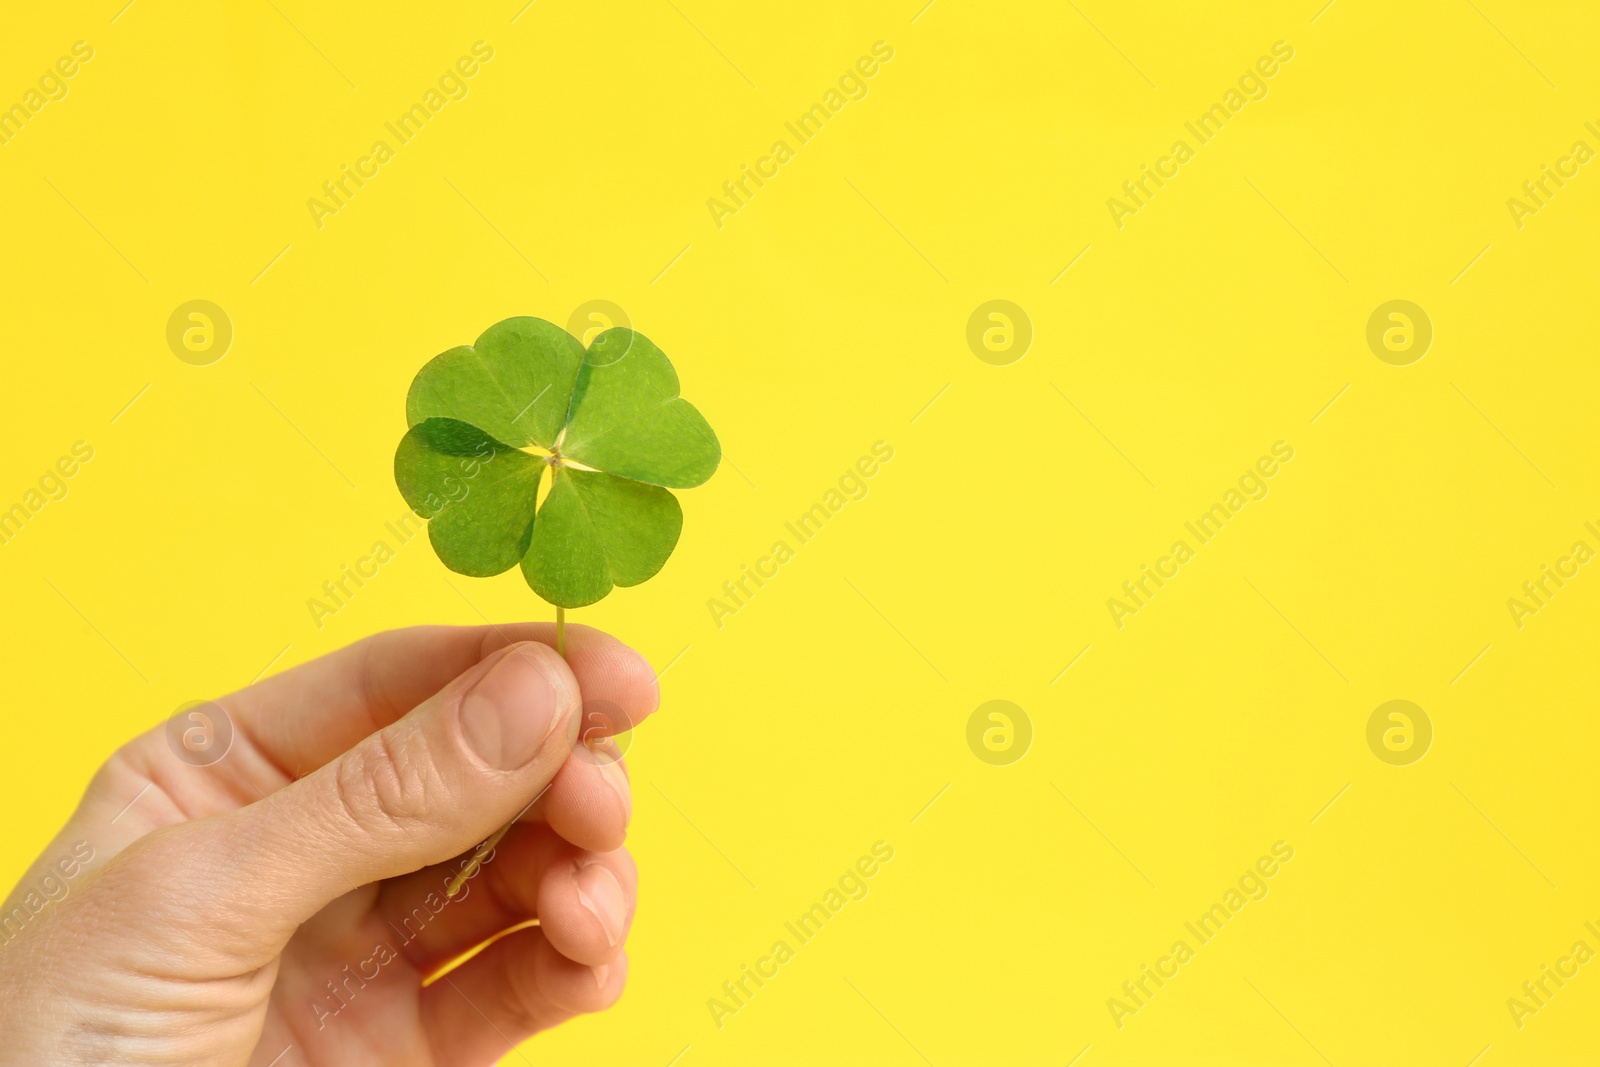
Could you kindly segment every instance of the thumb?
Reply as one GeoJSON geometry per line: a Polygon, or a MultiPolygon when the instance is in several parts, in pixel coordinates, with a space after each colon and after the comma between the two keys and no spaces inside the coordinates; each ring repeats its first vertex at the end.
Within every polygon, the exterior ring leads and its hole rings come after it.
{"type": "Polygon", "coordinates": [[[205,863],[212,899],[282,923],[284,937],[332,900],[363,885],[442,862],[467,851],[521,811],[550,782],[569,754],[579,721],[579,685],[564,660],[545,644],[524,641],[491,654],[401,719],[375,733],[311,775],[234,813],[188,825],[203,840],[186,842],[188,855],[205,863]]]}

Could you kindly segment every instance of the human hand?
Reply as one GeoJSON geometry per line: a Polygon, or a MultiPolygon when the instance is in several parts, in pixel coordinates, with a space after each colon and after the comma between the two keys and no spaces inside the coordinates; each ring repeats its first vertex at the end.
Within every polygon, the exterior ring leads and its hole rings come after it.
{"type": "Polygon", "coordinates": [[[381,634],[217,700],[233,735],[225,757],[205,767],[182,758],[159,726],[120,748],[94,777],[78,809],[7,900],[0,918],[0,1063],[290,1067],[378,1063],[408,1067],[489,1065],[534,1032],[615,1003],[626,981],[624,939],[634,914],[637,875],[622,844],[631,807],[627,776],[617,756],[577,743],[584,702],[608,704],[633,725],[654,710],[659,696],[643,658],[600,631],[569,626],[565,661],[555,653],[552,626],[408,629],[381,634]],[[445,890],[474,846],[526,808],[519,822],[453,898],[445,890]],[[430,985],[423,982],[459,956],[502,934],[480,953],[430,985]]]}

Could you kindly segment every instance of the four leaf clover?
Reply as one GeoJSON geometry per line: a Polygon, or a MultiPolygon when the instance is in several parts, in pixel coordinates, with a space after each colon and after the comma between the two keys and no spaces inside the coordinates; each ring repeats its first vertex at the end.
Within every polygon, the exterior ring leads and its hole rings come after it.
{"type": "Polygon", "coordinates": [[[676,544],[682,527],[682,510],[669,488],[691,488],[707,481],[721,461],[719,441],[697,409],[679,396],[679,379],[664,353],[640,333],[619,327],[597,334],[587,351],[565,330],[539,318],[517,317],[490,326],[472,346],[455,347],[435,357],[416,375],[406,401],[408,429],[395,454],[395,479],[408,505],[429,522],[429,539],[445,566],[462,574],[491,577],[519,564],[530,588],[559,609],[580,607],[601,600],[614,586],[637,586],[661,570],[676,544]],[[547,469],[552,477],[541,499],[542,480],[547,469]]]}

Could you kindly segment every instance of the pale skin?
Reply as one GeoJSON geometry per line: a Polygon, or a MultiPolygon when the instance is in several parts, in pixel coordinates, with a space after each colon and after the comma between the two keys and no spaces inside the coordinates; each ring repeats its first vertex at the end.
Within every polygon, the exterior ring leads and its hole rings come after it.
{"type": "Polygon", "coordinates": [[[18,884],[0,918],[23,906],[25,922],[7,924],[0,950],[0,1064],[127,1064],[196,1067],[342,1067],[369,1062],[404,1067],[478,1067],[498,1062],[518,1042],[581,1013],[604,1010],[620,997],[628,969],[623,944],[635,913],[637,872],[623,845],[632,802],[623,764],[580,742],[585,702],[603,702],[635,725],[658,706],[653,672],[643,658],[602,632],[569,626],[565,659],[555,653],[552,625],[522,624],[477,628],[420,627],[381,634],[220,699],[235,734],[225,757],[207,767],[180,760],[160,726],[124,745],[97,772],[76,812],[18,884]],[[476,845],[522,811],[521,819],[455,898],[444,889],[476,845]],[[497,937],[484,951],[430,984],[423,982],[464,953],[497,937]],[[43,885],[54,891],[36,914],[25,901],[43,885]]]}

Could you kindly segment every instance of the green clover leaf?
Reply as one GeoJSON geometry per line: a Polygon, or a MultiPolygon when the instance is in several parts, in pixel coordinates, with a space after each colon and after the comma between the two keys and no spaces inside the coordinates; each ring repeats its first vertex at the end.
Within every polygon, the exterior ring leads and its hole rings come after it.
{"type": "Polygon", "coordinates": [[[643,335],[617,327],[597,335],[587,351],[562,328],[534,317],[508,318],[484,331],[474,345],[449,349],[426,364],[414,379],[406,402],[408,427],[395,455],[395,479],[408,505],[429,523],[429,540],[448,568],[472,576],[494,576],[518,564],[532,590],[558,608],[582,607],[600,600],[614,587],[638,585],[656,574],[669,558],[681,532],[683,512],[669,488],[692,488],[708,480],[720,462],[720,445],[703,415],[679,394],[679,380],[666,355],[643,335]],[[539,493],[546,469],[552,476],[541,503],[539,493]]]}

